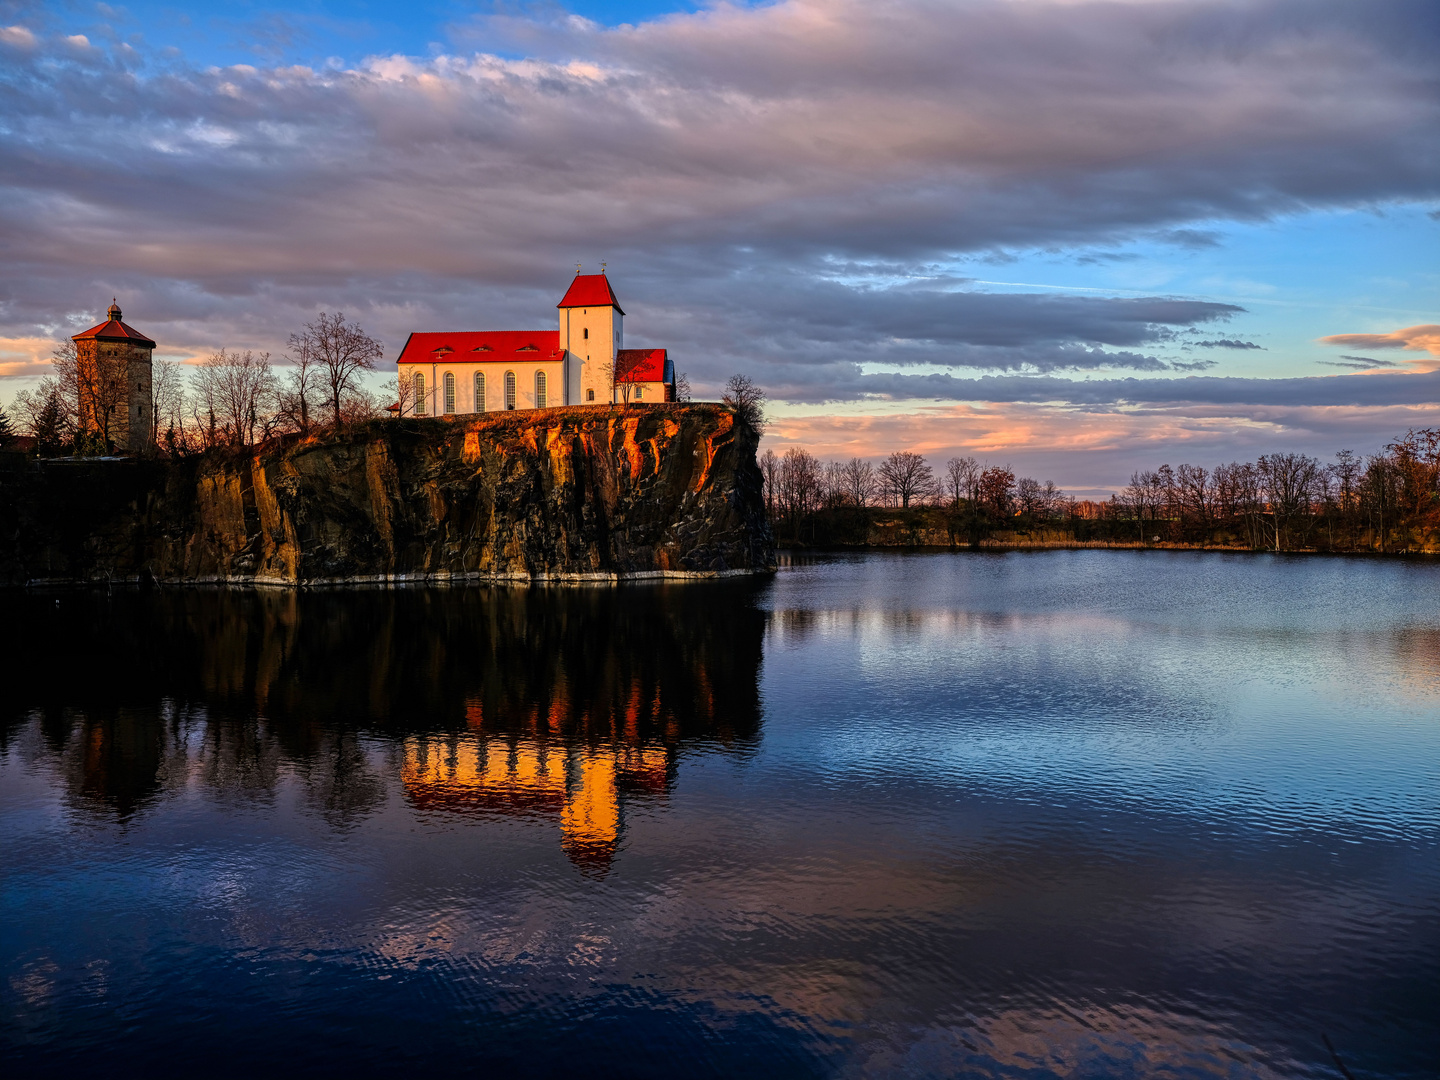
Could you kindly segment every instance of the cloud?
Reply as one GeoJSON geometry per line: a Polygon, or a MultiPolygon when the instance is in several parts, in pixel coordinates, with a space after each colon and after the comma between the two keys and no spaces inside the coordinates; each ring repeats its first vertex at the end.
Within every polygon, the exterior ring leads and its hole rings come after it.
{"type": "Polygon", "coordinates": [[[25,27],[16,25],[5,27],[0,27],[0,44],[25,49],[33,48],[38,43],[35,34],[25,27]]]}
{"type": "Polygon", "coordinates": [[[1207,348],[1220,348],[1236,350],[1263,350],[1263,347],[1252,342],[1235,339],[1218,339],[1216,340],[1198,341],[1190,343],[1196,346],[1207,348]]]}
{"type": "MultiPolygon", "coordinates": [[[[1165,355],[1190,326],[1248,345],[1240,308],[1191,298],[996,293],[947,275],[958,254],[1003,258],[1007,249],[1101,247],[1149,237],[1192,248],[1215,243],[1214,223],[1440,196],[1440,112],[1430,75],[1440,36],[1428,1],[1177,0],[1162,4],[979,0],[788,0],[761,6],[723,5],[616,29],[569,17],[492,16],[467,24],[474,51],[425,57],[379,56],[347,70],[255,65],[200,69],[181,60],[129,57],[99,39],[76,51],[59,29],[10,36],[0,75],[0,222],[7,254],[0,280],[0,333],[17,339],[72,332],[96,321],[112,295],[167,356],[202,355],[223,346],[282,352],[287,336],[319,310],[343,308],[396,350],[408,331],[427,326],[545,326],[574,259],[611,262],[635,344],[669,346],[703,389],[743,368],[792,401],[871,399],[904,394],[976,401],[1007,390],[953,372],[1172,374],[1192,363],[1165,355]]],[[[1095,394],[1125,381],[1101,377],[1060,394],[1095,394]]],[[[1145,378],[1125,392],[1161,395],[1163,378],[1145,378]]],[[[1017,395],[1044,389],[1022,379],[1017,395]]]]}
{"type": "MultiPolygon", "coordinates": [[[[1426,352],[1430,357],[1440,358],[1440,325],[1425,324],[1381,334],[1343,334],[1326,336],[1319,340],[1324,344],[1344,347],[1370,349],[1400,349],[1426,352]]],[[[1429,361],[1405,361],[1410,365],[1423,364],[1427,369],[1432,366],[1429,361]]],[[[1387,362],[1384,366],[1394,366],[1387,362]]]]}
{"type": "Polygon", "coordinates": [[[57,344],[54,339],[46,337],[0,338],[0,379],[40,376],[50,372],[50,358],[57,344]]]}
{"type": "Polygon", "coordinates": [[[1401,367],[1394,361],[1377,359],[1360,356],[1342,354],[1340,361],[1331,361],[1321,360],[1316,363],[1330,366],[1358,370],[1391,369],[1401,367]]]}
{"type": "Polygon", "coordinates": [[[1209,376],[1072,379],[1053,376],[997,375],[963,378],[944,373],[909,375],[897,373],[866,374],[857,370],[847,381],[812,399],[814,403],[843,401],[866,396],[894,400],[925,399],[976,402],[1026,402],[1114,408],[1139,405],[1169,405],[1375,407],[1408,404],[1440,404],[1440,372],[1375,375],[1341,375],[1267,379],[1209,376]]]}

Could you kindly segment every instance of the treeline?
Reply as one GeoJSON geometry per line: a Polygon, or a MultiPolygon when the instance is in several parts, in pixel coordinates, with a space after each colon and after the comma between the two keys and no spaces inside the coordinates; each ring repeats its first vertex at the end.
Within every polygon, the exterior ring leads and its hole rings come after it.
{"type": "Polygon", "coordinates": [[[1270,550],[1416,552],[1440,549],[1440,429],[1413,429],[1370,457],[1342,449],[1328,462],[1294,452],[1208,467],[1188,464],[1136,471],[1127,486],[1104,501],[1074,499],[1051,482],[1016,476],[1009,466],[983,465],[971,457],[950,458],[938,470],[920,454],[897,451],[876,465],[859,458],[822,462],[801,447],[778,455],[768,450],[760,460],[767,509],[778,540],[820,546],[906,543],[963,545],[1100,544],[1166,544],[1270,550]]]}
{"type": "MultiPolygon", "coordinates": [[[[306,435],[319,428],[369,420],[382,415],[385,402],[364,387],[361,373],[375,369],[384,347],[341,313],[323,314],[290,339],[286,366],[278,371],[269,354],[221,349],[195,367],[156,359],[152,364],[149,409],[156,453],[180,456],[222,446],[247,448],[290,434],[306,435]]],[[[0,443],[13,442],[16,435],[30,435],[33,451],[41,456],[100,455],[114,450],[109,424],[116,408],[125,409],[132,391],[124,363],[102,357],[91,363],[79,363],[74,342],[66,340],[52,356],[52,372],[32,391],[21,391],[14,400],[10,416],[0,409],[0,443]]]]}

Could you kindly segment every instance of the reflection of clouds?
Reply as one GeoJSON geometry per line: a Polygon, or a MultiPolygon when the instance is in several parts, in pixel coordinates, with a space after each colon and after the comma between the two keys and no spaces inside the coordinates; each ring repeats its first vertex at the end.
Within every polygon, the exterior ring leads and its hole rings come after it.
{"type": "Polygon", "coordinates": [[[930,608],[778,608],[768,622],[767,697],[771,708],[798,720],[823,714],[829,738],[795,765],[820,782],[912,783],[938,789],[985,790],[1008,800],[1039,798],[1207,821],[1220,828],[1421,839],[1440,821],[1440,795],[1431,761],[1440,760],[1440,731],[1427,721],[1440,709],[1440,631],[1405,627],[1364,631],[1289,624],[1283,609],[1264,619],[1271,597],[1256,587],[1242,621],[1222,598],[1200,597],[1158,624],[1143,608],[1124,616],[1125,597],[1099,588],[1097,610],[1062,610],[1074,596],[1055,596],[1047,609],[1003,614],[945,608],[946,601],[984,607],[994,599],[975,579],[995,566],[1020,584],[1028,575],[1019,560],[978,563],[962,557],[967,586],[947,594],[943,564],[913,561],[910,577],[935,579],[923,596],[930,608]]]}
{"type": "Polygon", "coordinates": [[[865,1078],[974,1075],[995,1077],[1064,1076],[1233,1076],[1239,1074],[1259,1080],[1292,1075],[1299,1063],[1289,1059],[1267,1060],[1268,1055],[1222,1030],[1190,1016],[1137,1007],[1102,1008],[1081,1003],[1058,1003],[1046,1009],[1009,1011],[978,1017],[969,1023],[890,1032],[889,1044],[855,1065],[847,1074],[865,1078]]]}

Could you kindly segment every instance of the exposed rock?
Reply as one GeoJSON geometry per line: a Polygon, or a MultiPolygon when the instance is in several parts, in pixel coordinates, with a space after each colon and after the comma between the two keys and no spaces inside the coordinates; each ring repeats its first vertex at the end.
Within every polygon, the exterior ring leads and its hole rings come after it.
{"type": "Polygon", "coordinates": [[[774,544],[764,514],[754,432],[717,405],[658,405],[626,408],[568,408],[442,420],[390,420],[249,453],[214,453],[173,462],[137,460],[29,463],[0,470],[0,581],[17,584],[57,581],[136,580],[296,584],[437,579],[597,579],[763,572],[774,568],[774,544]]]}

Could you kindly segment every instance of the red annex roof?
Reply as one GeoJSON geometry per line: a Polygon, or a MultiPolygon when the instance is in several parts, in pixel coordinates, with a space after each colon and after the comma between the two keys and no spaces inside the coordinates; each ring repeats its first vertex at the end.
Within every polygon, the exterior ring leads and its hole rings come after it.
{"type": "Polygon", "coordinates": [[[626,349],[618,351],[616,361],[616,382],[661,382],[668,383],[673,381],[666,349],[626,349]]]}
{"type": "Polygon", "coordinates": [[[72,336],[72,340],[77,341],[91,339],[124,342],[154,349],[156,343],[122,322],[121,317],[122,311],[113,302],[107,313],[109,317],[107,321],[79,334],[72,336]]]}
{"type": "Polygon", "coordinates": [[[556,308],[590,307],[612,306],[623,316],[625,312],[621,309],[608,278],[605,274],[585,275],[577,275],[556,308]]]}
{"type": "Polygon", "coordinates": [[[431,332],[415,332],[410,335],[397,360],[397,364],[462,363],[516,363],[563,359],[566,351],[559,347],[559,330],[543,331],[431,332]]]}

